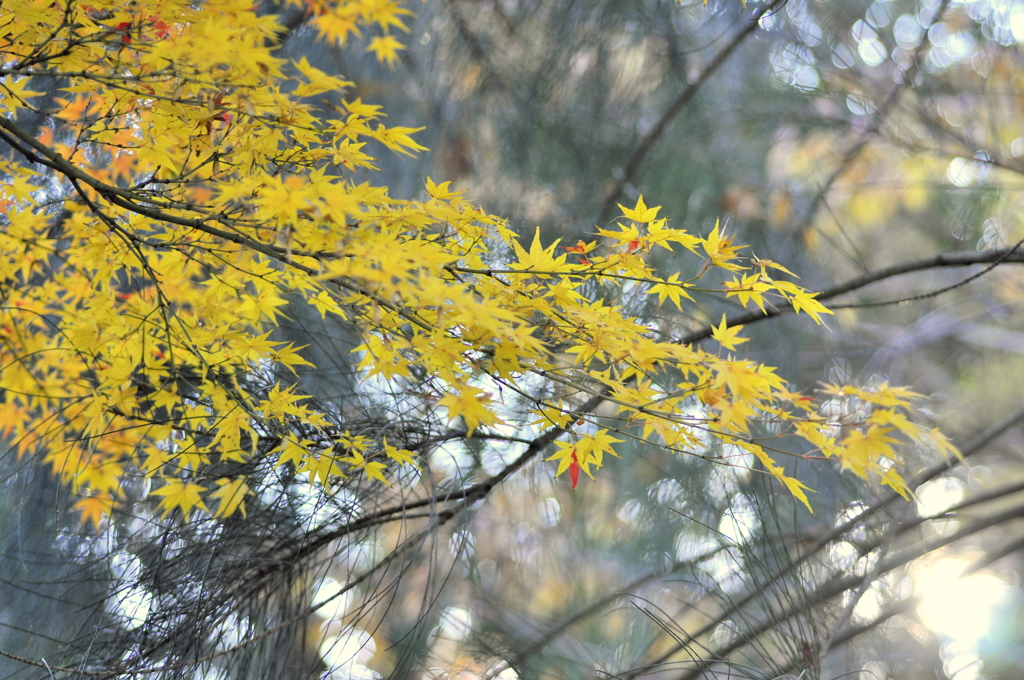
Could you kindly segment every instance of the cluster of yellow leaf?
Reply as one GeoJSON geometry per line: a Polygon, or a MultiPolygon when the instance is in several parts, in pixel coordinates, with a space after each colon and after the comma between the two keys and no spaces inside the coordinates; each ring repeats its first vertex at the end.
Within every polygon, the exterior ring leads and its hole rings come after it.
{"type": "MultiPolygon", "coordinates": [[[[719,227],[703,239],[672,228],[640,199],[614,231],[600,230],[601,240],[559,250],[536,235],[527,251],[504,223],[429,179],[423,201],[392,200],[384,188],[352,181],[351,170],[375,170],[368,142],[408,155],[422,149],[410,136],[416,130],[382,125],[380,108],[344,96],[349,84],[308,64],[274,57],[278,21],[237,0],[139,0],[135,3],[11,0],[0,8],[0,135],[22,158],[1,164],[0,423],[21,454],[40,455],[79,495],[83,517],[98,527],[122,495],[127,476],[149,477],[163,514],[200,510],[223,517],[246,512],[247,473],[260,459],[292,467],[320,486],[352,473],[386,482],[390,466],[416,464],[411,451],[345,431],[294,390],[275,383],[275,371],[305,364],[296,347],[269,339],[289,295],[358,328],[364,338],[360,369],[403,390],[420,389],[426,406],[464,423],[466,437],[509,416],[494,391],[508,388],[531,402],[543,425],[564,429],[559,471],[597,468],[619,440],[608,431],[683,452],[702,452],[708,432],[747,449],[806,503],[799,483],[786,477],[766,451],[760,423],[772,423],[775,437],[796,433],[859,474],[883,470],[887,483],[898,483],[889,442],[869,432],[861,439],[827,437],[834,425],[765,366],[665,340],[629,313],[586,291],[629,284],[680,308],[696,281],[659,277],[646,261],[651,249],[680,245],[704,260],[696,279],[715,269],[741,275],[717,290],[748,305],[787,303],[819,320],[828,311],[801,287],[768,275],[780,265],[744,259],[719,227]],[[597,396],[617,406],[615,419],[577,411],[582,398],[597,396]],[[313,105],[309,96],[334,96],[335,104],[313,105]],[[47,122],[32,130],[29,113],[47,122]],[[696,398],[703,410],[685,409],[696,398]]],[[[324,36],[341,41],[364,27],[402,28],[403,8],[385,0],[310,1],[305,7],[324,36]]],[[[895,404],[875,402],[877,428],[914,432],[895,404]]],[[[743,340],[723,322],[713,336],[728,350],[743,340]]],[[[385,61],[394,49],[370,46],[385,61]]]]}

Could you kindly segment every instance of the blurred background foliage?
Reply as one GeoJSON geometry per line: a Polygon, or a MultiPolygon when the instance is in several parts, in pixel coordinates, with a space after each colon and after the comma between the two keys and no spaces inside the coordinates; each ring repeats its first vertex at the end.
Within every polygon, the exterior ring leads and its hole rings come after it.
{"type": "MultiPolygon", "coordinates": [[[[758,257],[781,263],[818,291],[883,268],[954,253],[980,265],[924,267],[833,298],[828,329],[788,316],[749,325],[748,356],[778,368],[801,390],[827,383],[906,385],[921,395],[921,422],[944,429],[964,451],[968,464],[947,464],[930,451],[909,452],[908,469],[923,470],[909,504],[813,458],[793,457],[787,470],[813,487],[813,516],[759,474],[743,452],[711,443],[712,462],[640,447],[573,491],[548,462],[534,462],[464,513],[435,529],[431,507],[332,541],[332,529],[398,497],[434,499],[495,472],[515,454],[496,446],[451,444],[424,451],[424,472],[388,498],[355,488],[326,501],[298,490],[259,516],[260,528],[236,533],[254,544],[312,545],[278,582],[198,597],[234,603],[226,609],[167,610],[160,628],[152,622],[165,605],[152,577],[155,561],[127,547],[141,532],[176,545],[197,564],[226,549],[206,525],[168,535],[165,524],[122,520],[113,539],[79,537],[58,488],[9,455],[0,503],[0,650],[32,658],[105,647],[108,659],[159,654],[162,630],[235,652],[153,675],[196,678],[676,678],[1014,678],[1024,676],[1021,570],[1024,421],[1024,282],[1014,247],[1024,238],[1024,2],[1012,0],[778,0],[770,5],[721,0],[429,0],[416,6],[398,63],[381,66],[358,40],[345,47],[319,43],[296,10],[269,6],[293,27],[281,51],[352,80],[362,101],[383,106],[392,124],[426,127],[416,138],[431,150],[413,159],[380,156],[394,197],[418,196],[425,176],[445,180],[528,237],[538,225],[546,239],[587,240],[641,194],[675,225],[706,236],[718,220],[758,257]],[[383,563],[373,577],[354,584],[353,573],[383,563]]],[[[300,374],[305,389],[337,407],[340,422],[409,419],[402,396],[362,393],[348,357],[354,338],[297,310],[279,332],[303,345],[318,369],[300,374]]],[[[719,299],[700,298],[678,314],[649,321],[678,336],[735,312],[719,299]]],[[[664,251],[656,262],[663,273],[695,273],[693,261],[664,251]]],[[[47,677],[45,671],[0,659],[2,677],[47,677]]],[[[860,406],[839,396],[825,406],[840,415],[860,406]]]]}

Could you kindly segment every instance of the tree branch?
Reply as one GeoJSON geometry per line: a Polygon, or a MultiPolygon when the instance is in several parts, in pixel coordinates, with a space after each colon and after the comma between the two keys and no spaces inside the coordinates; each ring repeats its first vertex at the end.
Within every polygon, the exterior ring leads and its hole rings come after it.
{"type": "Polygon", "coordinates": [[[728,59],[738,48],[757,28],[761,19],[771,11],[782,4],[785,0],[774,0],[755,12],[751,20],[711,61],[691,84],[669,106],[655,125],[636,147],[627,162],[620,177],[606,195],[598,219],[598,223],[604,223],[610,218],[616,203],[625,186],[632,181],[641,163],[651,150],[672,121],[694,97],[702,86],[728,59]]]}
{"type": "MultiPolygon", "coordinates": [[[[1017,243],[1014,247],[976,252],[945,253],[926,258],[904,262],[858,276],[825,289],[814,298],[820,301],[828,300],[860,289],[881,281],[906,274],[934,269],[971,266],[981,264],[996,265],[1006,263],[1024,264],[1024,252],[1017,243]]],[[[763,312],[758,309],[743,312],[727,318],[726,323],[727,327],[753,323],[794,311],[791,303],[781,303],[763,312]]],[[[714,329],[709,325],[703,328],[685,335],[677,341],[681,344],[691,344],[710,337],[714,329]]],[[[848,306],[857,306],[861,303],[852,303],[848,305],[834,305],[835,309],[848,306]]],[[[961,286],[965,282],[960,282],[949,289],[961,286]]],[[[973,276],[968,279],[972,280],[978,276],[973,276]]]]}

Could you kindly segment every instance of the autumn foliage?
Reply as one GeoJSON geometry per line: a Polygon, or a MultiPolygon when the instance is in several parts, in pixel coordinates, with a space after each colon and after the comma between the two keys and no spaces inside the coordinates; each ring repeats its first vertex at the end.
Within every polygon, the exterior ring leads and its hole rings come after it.
{"type": "MultiPolygon", "coordinates": [[[[626,441],[708,458],[712,439],[756,457],[760,467],[806,504],[805,485],[785,473],[786,454],[836,459],[843,468],[906,492],[899,471],[899,442],[952,451],[941,434],[918,427],[908,416],[913,393],[892,387],[833,385],[810,395],[793,390],[773,369],[742,357],[742,327],[711,318],[713,343],[692,344],[666,319],[699,296],[718,296],[754,310],[787,306],[821,324],[829,312],[788,270],[734,243],[725,224],[704,235],[686,233],[639,197],[589,240],[566,247],[537,233],[522,238],[446,183],[427,179],[419,200],[393,199],[386,187],[362,180],[380,153],[416,154],[415,129],[387,125],[381,108],[362,100],[349,82],[309,65],[275,56],[282,25],[238,0],[106,2],[14,0],[0,8],[0,137],[14,153],[1,162],[0,422],[21,456],[38,457],[73,489],[83,520],[99,528],[122,496],[126,478],[146,478],[159,513],[245,514],[250,472],[258,465],[287,466],[325,490],[355,474],[392,485],[397,468],[416,465],[427,444],[350,431],[325,407],[300,394],[286,372],[307,363],[300,348],[271,338],[289,304],[305,304],[356,329],[363,340],[355,361],[368,384],[411,396],[424,412],[441,413],[448,426],[423,441],[502,436],[532,426],[554,445],[547,458],[576,485],[581,474],[592,477],[626,441]],[[649,255],[660,248],[697,263],[693,278],[660,274],[649,255]],[[650,316],[651,303],[666,307],[664,315],[650,316]],[[527,419],[509,403],[526,404],[527,419]]],[[[324,41],[361,40],[383,62],[395,63],[408,10],[390,0],[309,1],[303,7],[324,41]]],[[[616,463],[615,474],[630,474],[626,460],[616,463]]]]}

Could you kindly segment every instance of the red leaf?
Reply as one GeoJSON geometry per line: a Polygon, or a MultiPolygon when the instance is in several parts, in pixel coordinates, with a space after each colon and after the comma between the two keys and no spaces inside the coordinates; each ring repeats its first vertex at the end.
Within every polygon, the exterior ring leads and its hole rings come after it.
{"type": "Polygon", "coordinates": [[[568,471],[569,471],[573,491],[576,488],[579,477],[580,467],[575,449],[572,454],[571,461],[568,471]]]}
{"type": "Polygon", "coordinates": [[[633,240],[628,243],[626,253],[630,253],[636,250],[640,245],[638,240],[633,240]]]}
{"type": "Polygon", "coordinates": [[[156,31],[156,36],[160,39],[166,38],[169,34],[169,26],[162,20],[155,16],[150,16],[147,21],[156,31]]]}
{"type": "Polygon", "coordinates": [[[809,669],[814,669],[814,659],[809,645],[806,641],[802,641],[802,645],[804,654],[805,661],[809,669]]]}
{"type": "Polygon", "coordinates": [[[121,22],[113,27],[114,31],[122,34],[121,39],[122,44],[130,44],[132,40],[129,32],[132,27],[132,22],[121,22]]]}

